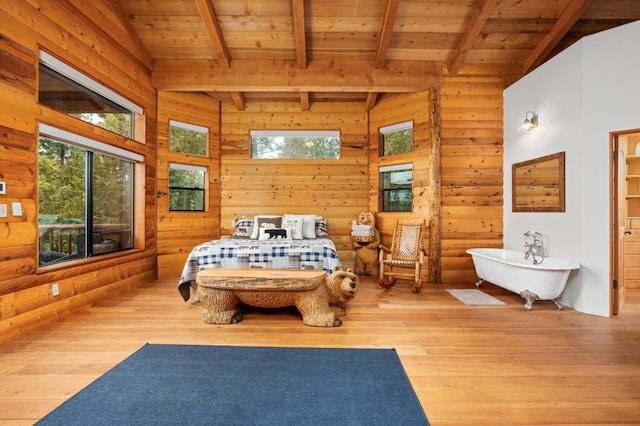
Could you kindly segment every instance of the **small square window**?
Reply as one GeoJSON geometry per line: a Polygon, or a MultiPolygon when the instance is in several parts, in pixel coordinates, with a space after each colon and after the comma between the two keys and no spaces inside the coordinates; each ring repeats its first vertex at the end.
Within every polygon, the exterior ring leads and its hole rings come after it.
{"type": "Polygon", "coordinates": [[[412,152],[413,150],[413,122],[409,121],[380,128],[381,142],[381,148],[382,156],[388,156],[412,152]]]}
{"type": "Polygon", "coordinates": [[[206,156],[207,154],[208,128],[181,122],[170,120],[169,141],[169,151],[174,152],[202,156],[206,156]]]}
{"type": "Polygon", "coordinates": [[[206,187],[205,182],[206,172],[206,168],[197,166],[170,163],[169,172],[169,211],[205,211],[205,191],[206,187]]]}
{"type": "Polygon", "coordinates": [[[411,163],[403,165],[391,166],[380,168],[380,185],[381,187],[380,210],[386,212],[412,212],[412,176],[413,172],[411,163]]]}

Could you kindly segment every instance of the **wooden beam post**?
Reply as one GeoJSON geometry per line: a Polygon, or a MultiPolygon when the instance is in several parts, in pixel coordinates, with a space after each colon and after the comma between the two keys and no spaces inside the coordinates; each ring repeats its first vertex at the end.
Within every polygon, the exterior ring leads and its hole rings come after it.
{"type": "Polygon", "coordinates": [[[430,176],[429,219],[428,223],[429,229],[428,268],[428,283],[441,283],[441,223],[442,211],[441,178],[441,128],[440,105],[440,90],[437,86],[436,88],[429,89],[429,95],[428,100],[429,104],[431,149],[430,156],[430,176]]]}

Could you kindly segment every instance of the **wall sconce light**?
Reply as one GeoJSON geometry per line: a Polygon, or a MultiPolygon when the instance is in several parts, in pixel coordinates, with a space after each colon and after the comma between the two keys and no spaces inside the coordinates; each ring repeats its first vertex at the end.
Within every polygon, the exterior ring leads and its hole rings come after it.
{"type": "Polygon", "coordinates": [[[523,123],[519,128],[518,130],[521,132],[526,134],[531,132],[534,129],[538,127],[538,116],[532,111],[528,111],[525,115],[525,119],[523,123]]]}

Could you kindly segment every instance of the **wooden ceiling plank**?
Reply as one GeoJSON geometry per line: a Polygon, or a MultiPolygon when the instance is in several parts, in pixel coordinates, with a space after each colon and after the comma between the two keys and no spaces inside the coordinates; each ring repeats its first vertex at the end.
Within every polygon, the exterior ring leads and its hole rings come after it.
{"type": "Polygon", "coordinates": [[[305,23],[304,0],[292,0],[293,10],[294,32],[296,56],[298,68],[302,69],[306,68],[307,62],[305,23]]]}
{"type": "Polygon", "coordinates": [[[375,62],[376,68],[383,68],[385,64],[387,53],[391,40],[393,34],[393,30],[398,11],[400,0],[388,0],[384,18],[380,34],[378,48],[376,54],[375,62]]]}
{"type": "Polygon", "coordinates": [[[467,27],[467,31],[463,34],[456,48],[452,54],[448,69],[450,74],[455,74],[460,70],[486,22],[496,5],[497,0],[480,0],[478,6],[474,11],[467,27]]]}
{"type": "Polygon", "coordinates": [[[216,56],[222,68],[229,69],[230,65],[230,56],[222,32],[221,28],[210,0],[195,0],[196,5],[206,30],[216,53],[216,56]]]}
{"type": "Polygon", "coordinates": [[[296,61],[284,60],[234,60],[227,71],[214,60],[157,59],[154,63],[152,74],[154,86],[160,90],[191,91],[269,92],[277,91],[288,92],[383,92],[406,93],[425,90],[441,83],[442,67],[440,63],[421,61],[389,61],[384,69],[376,69],[370,61],[312,60],[304,70],[297,69],[296,61]]]}
{"type": "Polygon", "coordinates": [[[558,18],[556,22],[548,33],[534,49],[532,53],[525,59],[523,66],[524,73],[527,73],[542,63],[547,57],[547,56],[569,31],[591,5],[594,0],[573,0],[558,18]]]}

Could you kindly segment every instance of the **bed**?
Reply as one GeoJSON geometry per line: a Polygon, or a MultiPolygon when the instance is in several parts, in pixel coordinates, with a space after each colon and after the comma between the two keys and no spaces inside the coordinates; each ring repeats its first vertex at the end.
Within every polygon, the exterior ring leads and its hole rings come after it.
{"type": "Polygon", "coordinates": [[[322,269],[329,275],[340,263],[336,248],[327,231],[327,221],[314,215],[283,215],[285,216],[256,216],[252,219],[242,217],[234,221],[235,231],[231,237],[202,243],[192,249],[185,263],[178,287],[180,293],[185,301],[189,300],[192,286],[195,282],[197,272],[207,268],[255,268],[278,269],[322,269]],[[290,217],[295,216],[296,221],[290,217]]]}

